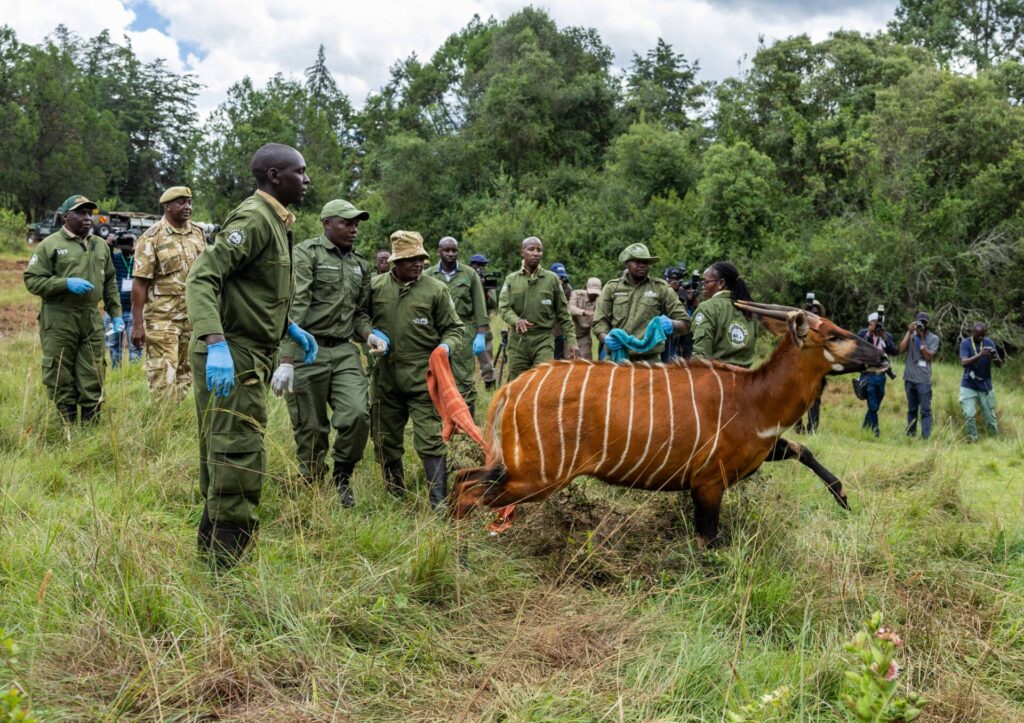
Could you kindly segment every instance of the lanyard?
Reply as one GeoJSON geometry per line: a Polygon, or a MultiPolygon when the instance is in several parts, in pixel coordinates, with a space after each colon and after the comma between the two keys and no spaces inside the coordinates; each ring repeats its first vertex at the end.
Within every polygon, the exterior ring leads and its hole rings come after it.
{"type": "Polygon", "coordinates": [[[132,278],[133,273],[134,259],[134,255],[126,261],[127,273],[127,278],[132,278]]]}

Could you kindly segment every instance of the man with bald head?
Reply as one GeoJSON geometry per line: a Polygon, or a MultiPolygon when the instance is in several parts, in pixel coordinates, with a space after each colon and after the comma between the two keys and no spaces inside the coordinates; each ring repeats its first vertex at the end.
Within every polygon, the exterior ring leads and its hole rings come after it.
{"type": "Polygon", "coordinates": [[[212,246],[198,256],[186,281],[186,309],[194,331],[190,343],[190,362],[198,380],[194,387],[200,438],[200,490],[206,502],[198,532],[199,549],[219,567],[230,567],[242,555],[258,525],[256,510],[260,500],[265,466],[264,433],[267,421],[265,394],[276,359],[278,346],[287,335],[304,354],[304,363],[311,364],[318,354],[316,340],[288,318],[294,289],[292,269],[292,214],[286,206],[300,202],[309,184],[304,158],[296,149],[280,144],[266,144],[257,151],[250,164],[258,189],[227,216],[212,246]]]}
{"type": "Polygon", "coordinates": [[[509,381],[534,366],[554,359],[554,339],[552,331],[556,324],[560,324],[566,336],[566,359],[575,359],[578,352],[576,336],[561,283],[556,274],[541,267],[543,244],[538,237],[527,237],[521,244],[522,268],[506,277],[499,296],[499,313],[510,329],[508,356],[509,362],[509,381]]]}
{"type": "Polygon", "coordinates": [[[475,382],[475,356],[483,353],[486,347],[486,333],[489,327],[489,321],[482,282],[475,270],[458,264],[459,245],[457,240],[449,236],[441,239],[438,244],[439,264],[428,267],[424,274],[440,281],[446,285],[455,305],[456,311],[464,326],[464,342],[457,352],[451,353],[450,364],[457,386],[472,414],[475,414],[476,387],[475,382]]]}

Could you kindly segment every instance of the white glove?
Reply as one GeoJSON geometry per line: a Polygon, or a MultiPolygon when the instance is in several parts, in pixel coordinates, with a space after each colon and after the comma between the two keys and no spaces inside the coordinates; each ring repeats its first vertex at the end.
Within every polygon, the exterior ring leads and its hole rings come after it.
{"type": "Polygon", "coordinates": [[[386,353],[388,348],[388,342],[384,339],[374,333],[370,333],[367,338],[367,343],[372,354],[378,355],[382,355],[386,353]]]}
{"type": "Polygon", "coordinates": [[[280,397],[284,392],[293,393],[294,372],[294,368],[293,364],[285,363],[281,363],[272,376],[270,387],[275,396],[280,397]]]}

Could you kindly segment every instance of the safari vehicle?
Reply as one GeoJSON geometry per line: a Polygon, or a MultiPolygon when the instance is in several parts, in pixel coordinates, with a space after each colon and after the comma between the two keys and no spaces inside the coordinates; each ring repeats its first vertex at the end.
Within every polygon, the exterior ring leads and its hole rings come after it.
{"type": "MultiPolygon", "coordinates": [[[[113,233],[122,232],[129,232],[138,236],[151,226],[160,220],[160,216],[140,212],[126,211],[112,211],[99,210],[94,213],[93,226],[93,232],[105,239],[113,233]]],[[[37,243],[60,228],[63,223],[61,215],[58,211],[52,211],[43,219],[37,223],[29,225],[28,232],[28,243],[37,243]]]]}

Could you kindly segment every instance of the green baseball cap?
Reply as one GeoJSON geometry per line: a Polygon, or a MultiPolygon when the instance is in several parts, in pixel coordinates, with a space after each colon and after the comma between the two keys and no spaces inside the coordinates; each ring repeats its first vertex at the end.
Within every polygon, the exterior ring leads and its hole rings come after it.
{"type": "Polygon", "coordinates": [[[61,205],[57,211],[61,213],[66,213],[84,206],[89,206],[94,209],[98,208],[96,203],[93,202],[83,195],[76,194],[67,198],[61,205]]]}
{"type": "Polygon", "coordinates": [[[656,262],[659,261],[659,257],[651,255],[646,245],[639,243],[633,243],[626,247],[620,254],[618,258],[620,263],[624,263],[631,260],[656,262]]]}
{"type": "Polygon", "coordinates": [[[357,209],[352,204],[347,201],[339,199],[328,201],[323,207],[320,214],[320,220],[332,217],[339,217],[345,219],[357,219],[365,221],[369,218],[368,212],[357,209]]]}

